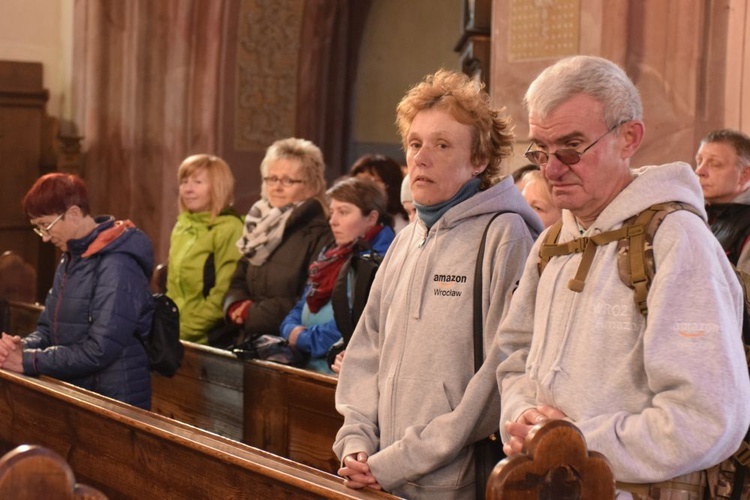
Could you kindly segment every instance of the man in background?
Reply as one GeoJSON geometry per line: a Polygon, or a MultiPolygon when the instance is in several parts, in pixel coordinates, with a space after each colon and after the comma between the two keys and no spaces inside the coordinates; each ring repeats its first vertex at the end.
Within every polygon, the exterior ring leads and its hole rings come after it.
{"type": "Polygon", "coordinates": [[[714,234],[720,242],[732,264],[746,273],[750,273],[750,137],[740,131],[728,129],[712,131],[701,141],[696,157],[696,170],[704,195],[709,223],[714,234]]]}

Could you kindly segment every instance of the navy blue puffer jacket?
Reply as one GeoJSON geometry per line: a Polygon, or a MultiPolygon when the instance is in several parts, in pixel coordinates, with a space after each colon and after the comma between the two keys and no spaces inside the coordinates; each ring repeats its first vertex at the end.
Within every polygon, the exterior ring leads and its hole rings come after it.
{"type": "Polygon", "coordinates": [[[137,335],[143,338],[149,331],[153,312],[153,301],[148,285],[154,262],[152,245],[148,237],[128,221],[116,221],[110,216],[96,217],[97,227],[85,238],[67,241],[68,251],[62,256],[36,330],[23,340],[23,368],[26,375],[44,374],[145,409],[150,409],[151,385],[147,354],[137,335]]]}

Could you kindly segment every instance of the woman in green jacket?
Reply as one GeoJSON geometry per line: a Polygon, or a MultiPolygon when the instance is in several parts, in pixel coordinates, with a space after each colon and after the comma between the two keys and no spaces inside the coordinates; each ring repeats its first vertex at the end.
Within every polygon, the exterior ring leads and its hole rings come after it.
{"type": "Polygon", "coordinates": [[[187,157],[178,168],[180,214],[171,235],[167,284],[167,295],[174,300],[180,310],[180,337],[185,340],[204,344],[208,343],[208,331],[223,324],[222,302],[239,259],[241,255],[235,243],[242,236],[243,224],[241,219],[231,206],[233,202],[234,179],[230,169],[224,160],[213,155],[200,154],[187,157]]]}

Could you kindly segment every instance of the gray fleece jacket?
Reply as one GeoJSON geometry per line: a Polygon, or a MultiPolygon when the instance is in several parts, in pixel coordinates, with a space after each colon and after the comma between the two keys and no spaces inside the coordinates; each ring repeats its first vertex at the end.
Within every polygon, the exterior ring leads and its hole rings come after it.
{"type": "MultiPolygon", "coordinates": [[[[540,277],[537,268],[539,240],[532,251],[509,312],[496,335],[500,354],[509,356],[497,369],[503,402],[501,422],[514,421],[527,409],[543,403],[557,408],[582,430],[590,450],[601,452],[609,459],[617,480],[638,483],[656,482],[706,468],[730,456],[737,449],[750,423],[750,384],[741,339],[741,292],[737,280],[719,243],[701,218],[684,210],[668,215],[656,233],[653,249],[656,271],[648,297],[648,321],[635,307],[633,292],[619,278],[615,243],[598,249],[581,294],[571,291],[567,285],[578,269],[582,254],[552,258],[540,277]]],[[[635,179],[605,209],[585,234],[595,234],[620,227],[623,221],[654,204],[673,200],[689,203],[705,216],[701,189],[691,168],[683,162],[634,170],[635,179]]],[[[560,243],[578,237],[576,222],[571,213],[564,211],[560,243]]]]}
{"type": "Polygon", "coordinates": [[[509,177],[448,210],[428,232],[420,220],[399,232],[378,271],[366,308],[349,344],[336,392],[336,408],[346,419],[336,438],[334,449],[339,458],[365,450],[372,473],[386,491],[409,498],[474,498],[473,443],[497,430],[499,411],[499,393],[495,378],[495,366],[486,365],[475,376],[473,361],[472,302],[475,263],[481,235],[494,213],[507,210],[492,223],[486,246],[483,278],[484,352],[493,345],[494,331],[504,313],[534,239],[541,230],[541,224],[509,177]]]}

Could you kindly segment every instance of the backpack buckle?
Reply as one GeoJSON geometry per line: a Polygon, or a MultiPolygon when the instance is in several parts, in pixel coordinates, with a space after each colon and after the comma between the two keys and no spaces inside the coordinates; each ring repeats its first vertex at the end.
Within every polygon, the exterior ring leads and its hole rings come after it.
{"type": "Polygon", "coordinates": [[[573,253],[583,253],[588,246],[590,242],[590,237],[581,237],[576,239],[569,242],[568,245],[569,250],[573,253]]]}
{"type": "Polygon", "coordinates": [[[635,225],[630,225],[627,229],[627,237],[637,236],[645,233],[645,225],[639,224],[635,225]]]}
{"type": "Polygon", "coordinates": [[[744,467],[750,467],[750,446],[747,442],[743,440],[739,448],[734,455],[734,459],[744,467]]]}

